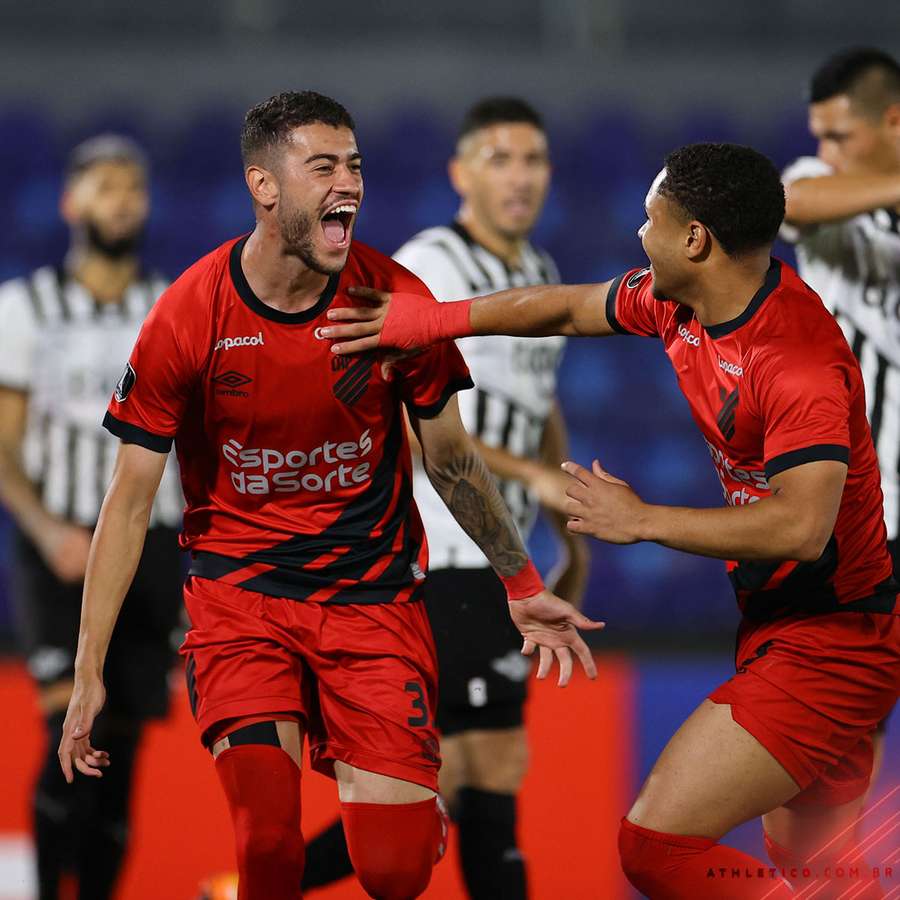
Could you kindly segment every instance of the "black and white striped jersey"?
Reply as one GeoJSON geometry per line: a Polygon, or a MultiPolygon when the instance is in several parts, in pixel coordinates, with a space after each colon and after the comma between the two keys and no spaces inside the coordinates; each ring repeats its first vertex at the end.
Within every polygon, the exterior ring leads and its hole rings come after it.
{"type": "MultiPolygon", "coordinates": [[[[49,512],[69,521],[89,527],[95,524],[112,473],[119,441],[101,426],[104,414],[147,312],[168,284],[160,277],[150,276],[131,285],[120,303],[103,303],[94,299],[80,283],[66,276],[60,268],[44,267],[23,278],[0,284],[0,385],[28,393],[27,422],[23,445],[23,465],[49,512]]],[[[183,504],[176,463],[169,458],[153,509],[150,525],[180,526],[183,504]]]]}
{"type": "MultiPolygon", "coordinates": [[[[835,316],[860,364],[864,380],[868,415],[881,471],[888,540],[900,537],[900,216],[895,210],[879,209],[841,221],[801,230],[788,225],[782,227],[782,237],[796,244],[799,272],[835,316]]],[[[804,157],[789,166],[783,176],[784,183],[831,174],[831,168],[816,157],[804,157]]]]}
{"type": "MultiPolygon", "coordinates": [[[[457,396],[466,429],[485,443],[522,457],[537,458],[545,425],[555,400],[557,371],[565,344],[563,337],[525,338],[502,336],[482,336],[458,340],[476,387],[457,396]]],[[[549,255],[528,244],[524,245],[519,268],[511,269],[500,259],[473,240],[461,225],[457,223],[421,231],[395,253],[395,259],[420,277],[438,300],[449,301],[493,293],[504,289],[559,281],[558,270],[549,255]]],[[[473,568],[487,566],[485,557],[452,517],[419,465],[414,472],[414,496],[426,527],[431,568],[473,568]]],[[[538,503],[519,482],[500,482],[500,490],[523,536],[526,540],[537,516],[538,503]]]]}

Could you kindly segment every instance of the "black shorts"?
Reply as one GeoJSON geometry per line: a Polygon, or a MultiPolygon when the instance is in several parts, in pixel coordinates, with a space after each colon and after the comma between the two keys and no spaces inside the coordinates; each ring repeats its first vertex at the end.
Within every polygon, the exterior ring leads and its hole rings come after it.
{"type": "Polygon", "coordinates": [[[466,730],[511,728],[522,725],[527,680],[531,670],[531,661],[521,655],[522,638],[510,620],[505,588],[490,568],[478,569],[442,569],[430,571],[425,583],[425,601],[438,653],[439,673],[438,709],[436,723],[442,734],[449,736],[466,730]]]}
{"type": "MultiPolygon", "coordinates": [[[[184,574],[183,555],[177,545],[177,529],[157,527],[148,530],[143,552],[133,583],[126,597],[113,634],[104,669],[104,680],[107,693],[106,709],[112,715],[137,720],[164,716],[168,709],[169,697],[168,676],[184,629],[180,628],[184,574]]],[[[29,672],[39,685],[46,686],[73,677],[79,627],[83,583],[66,584],[56,578],[31,542],[19,533],[17,537],[13,582],[19,632],[29,672]]]]}

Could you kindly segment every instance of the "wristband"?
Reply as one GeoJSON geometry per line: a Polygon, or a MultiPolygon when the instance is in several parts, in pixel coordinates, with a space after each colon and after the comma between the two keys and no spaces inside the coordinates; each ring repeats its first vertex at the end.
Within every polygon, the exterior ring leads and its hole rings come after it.
{"type": "Polygon", "coordinates": [[[508,601],[516,601],[526,599],[536,595],[545,589],[542,579],[533,562],[529,559],[520,571],[514,575],[500,578],[506,588],[508,601]]]}
{"type": "Polygon", "coordinates": [[[442,302],[438,304],[439,333],[443,339],[453,339],[472,336],[473,332],[470,320],[471,307],[475,298],[453,302],[442,302]]]}
{"type": "Polygon", "coordinates": [[[425,348],[444,341],[472,335],[473,331],[468,318],[472,300],[442,303],[424,295],[408,294],[395,294],[382,328],[379,345],[409,351],[425,348]]]}

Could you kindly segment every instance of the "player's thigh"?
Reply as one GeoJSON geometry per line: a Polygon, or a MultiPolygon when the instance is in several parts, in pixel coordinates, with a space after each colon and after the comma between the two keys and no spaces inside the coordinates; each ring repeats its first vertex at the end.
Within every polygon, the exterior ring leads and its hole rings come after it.
{"type": "Polygon", "coordinates": [[[763,826],[765,831],[774,842],[789,849],[793,855],[805,858],[817,853],[833,842],[835,847],[844,846],[853,839],[853,831],[863,809],[865,798],[861,797],[840,806],[800,806],[780,807],[763,815],[763,826]],[[842,839],[839,844],[835,840],[839,835],[842,839]]]}
{"type": "Polygon", "coordinates": [[[311,679],[303,661],[289,644],[285,629],[271,622],[267,614],[273,603],[263,595],[206,579],[191,576],[185,586],[185,599],[192,626],[181,649],[186,659],[185,674],[192,711],[205,746],[210,747],[221,737],[223,725],[247,717],[272,717],[271,713],[283,713],[282,718],[296,721],[307,720],[311,679]]]}
{"type": "Polygon", "coordinates": [[[433,792],[437,790],[441,751],[434,721],[437,689],[437,661],[427,617],[420,601],[388,604],[329,606],[314,611],[320,624],[304,656],[315,678],[315,702],[308,720],[311,765],[315,770],[336,775],[336,763],[399,781],[422,785],[433,792]]]}
{"type": "Polygon", "coordinates": [[[526,729],[520,726],[515,728],[471,731],[460,736],[464,744],[467,769],[466,786],[489,792],[502,793],[517,793],[527,770],[529,755],[526,729]]]}
{"type": "Polygon", "coordinates": [[[361,803],[404,804],[420,802],[435,796],[435,792],[425,786],[398,778],[362,769],[338,760],[334,764],[334,773],[338,784],[339,798],[342,803],[361,803]]]}
{"type": "Polygon", "coordinates": [[[738,825],[781,806],[798,793],[799,787],[789,774],[764,746],[733,720],[730,706],[705,700],[683,724],[666,746],[649,775],[628,815],[630,822],[652,830],[666,833],[719,838],[738,825]]]}
{"type": "Polygon", "coordinates": [[[446,802],[452,807],[460,788],[468,783],[468,772],[465,745],[463,734],[442,737],[440,741],[441,765],[439,776],[439,789],[446,802]]]}
{"type": "Polygon", "coordinates": [[[296,719],[280,718],[278,713],[273,713],[270,718],[256,716],[233,720],[219,725],[211,747],[211,751],[214,759],[227,749],[235,746],[260,744],[277,745],[287,753],[299,768],[302,768],[302,754],[305,729],[296,719]]]}

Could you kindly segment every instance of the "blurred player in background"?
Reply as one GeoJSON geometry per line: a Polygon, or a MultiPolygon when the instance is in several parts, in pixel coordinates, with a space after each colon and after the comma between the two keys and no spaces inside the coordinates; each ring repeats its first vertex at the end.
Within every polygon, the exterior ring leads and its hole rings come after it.
{"type": "Polygon", "coordinates": [[[98,775],[110,761],[90,731],[103,702],[102,660],[134,568],[167,451],[175,438],[187,505],[183,538],[194,560],[184,593],[191,626],[183,648],[191,705],[229,805],[234,827],[241,900],[277,900],[299,896],[305,851],[300,825],[300,765],[303,740],[309,734],[312,765],[337,780],[350,855],[363,888],[379,900],[407,900],[423,892],[446,842],[445,819],[435,795],[440,758],[433,719],[437,676],[434,646],[420,594],[428,559],[424,530],[412,499],[411,462],[402,407],[409,409],[429,475],[442,497],[503,579],[526,652],[540,647],[541,675],[559,658],[561,685],[571,677],[573,651],[593,677],[597,670],[574,625],[599,628],[544,588],[487,469],[462,427],[454,394],[472,384],[459,350],[449,344],[407,359],[372,354],[362,359],[336,358],[320,331],[327,309],[348,305],[347,286],[373,280],[389,289],[429,291],[398,263],[351,239],[364,188],[352,117],[341,105],[314,92],[285,92],[255,106],[246,116],[240,143],[257,224],[251,234],[229,241],[190,267],[164,294],[145,323],[105,419],[106,427],[122,439],[113,480],[94,537],[84,596],[75,683],[58,755],[66,775],[98,775]]]}
{"type": "MultiPolygon", "coordinates": [[[[335,353],[364,352],[375,347],[413,349],[451,338],[479,334],[639,335],[660,338],[712,457],[725,497],[724,509],[679,508],[649,504],[594,461],[591,471],[566,462],[572,480],[567,507],[572,531],[621,545],[646,541],[726,561],[742,617],[737,639],[734,676],[714,690],[674,735],[657,761],[620,830],[619,845],[623,868],[633,884],[652,900],[780,900],[794,895],[781,876],[819,899],[883,897],[876,870],[866,864],[855,830],[872,770],[872,731],[895,703],[900,685],[900,602],[887,547],[877,460],[868,425],[861,371],[837,325],[816,295],[789,266],[769,256],[784,215],[784,189],[771,162],[749,147],[697,143],[671,153],[645,197],[647,219],[639,232],[650,265],[599,285],[521,288],[461,303],[433,303],[418,297],[356,291],[380,307],[329,312],[332,320],[359,319],[354,325],[327,328],[335,353]],[[718,841],[735,827],[760,816],[774,869],[718,841]]],[[[890,859],[890,846],[872,844],[878,861],[890,859]]]]}
{"type": "MultiPolygon", "coordinates": [[[[786,222],[781,235],[796,245],[799,273],[819,294],[840,325],[860,364],[865,384],[868,414],[880,465],[886,527],[895,573],[900,573],[900,63],[884,51],[863,48],[843,52],[827,60],[810,80],[809,128],[818,142],[818,156],[798,159],[782,174],[786,187],[786,222]]],[[[877,771],[884,745],[882,721],[875,747],[877,771]]]]}
{"type": "MultiPolygon", "coordinates": [[[[459,526],[429,480],[419,458],[414,470],[414,493],[429,540],[429,568],[424,597],[439,656],[439,701],[436,721],[441,734],[440,790],[459,826],[460,857],[468,893],[477,900],[526,897],[525,864],[516,842],[516,797],[526,770],[528,751],[522,714],[530,663],[520,655],[521,637],[509,619],[503,587],[484,555],[459,526]]],[[[518,286],[558,282],[554,260],[527,240],[541,213],[550,182],[551,164],[545,131],[539,114],[520,98],[486,98],[472,107],[463,120],[448,174],[462,203],[455,222],[418,233],[393,258],[420,277],[438,301],[452,301],[518,286]]],[[[563,544],[565,557],[554,581],[557,594],[580,605],[589,567],[585,539],[568,531],[563,513],[569,478],[558,467],[568,454],[565,424],[555,397],[556,375],[566,338],[532,339],[500,336],[459,342],[475,382],[475,390],[459,395],[462,420],[493,475],[522,535],[527,542],[541,503],[563,544]]],[[[339,822],[309,844],[304,887],[324,885],[352,872],[339,822]]]]}
{"type": "Polygon", "coordinates": [[[15,592],[28,669],[37,684],[46,727],[47,754],[34,791],[34,825],[40,900],[56,900],[62,879],[76,878],[79,897],[94,900],[110,896],[126,850],[132,769],[144,721],[164,715],[168,707],[168,674],[173,661],[173,639],[180,611],[181,563],[176,537],[183,503],[174,467],[169,467],[152,512],[148,537],[121,626],[111,646],[106,671],[110,702],[96,726],[96,739],[116,755],[118,768],[102,780],[81,779],[74,790],[65,783],[55,753],[72,687],[81,598],[91,536],[113,468],[118,441],[101,428],[103,413],[121,372],[121,358],[128,353],[148,312],[166,285],[162,278],[144,272],[138,252],[149,209],[146,162],[140,148],[122,136],[102,135],[84,142],[71,152],[60,209],[71,230],[70,249],[61,268],[48,266],[0,286],[0,500],[18,525],[15,567],[15,592]]]}

